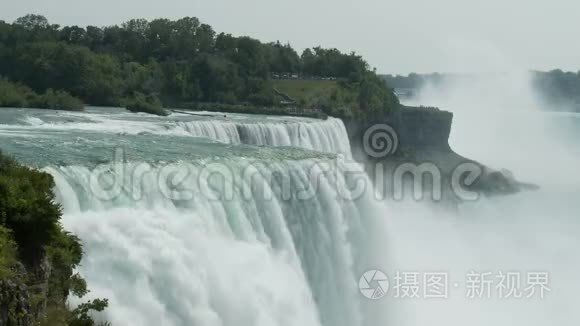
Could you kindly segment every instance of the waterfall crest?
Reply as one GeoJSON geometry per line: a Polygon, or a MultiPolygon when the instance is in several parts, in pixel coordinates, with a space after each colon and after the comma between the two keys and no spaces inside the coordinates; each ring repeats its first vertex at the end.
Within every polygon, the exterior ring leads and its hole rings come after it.
{"type": "Polygon", "coordinates": [[[350,146],[346,129],[341,120],[333,117],[326,120],[304,121],[295,121],[284,123],[275,122],[253,123],[230,122],[218,120],[202,120],[186,122],[176,122],[177,127],[196,137],[205,137],[228,143],[241,143],[255,145],[280,146],[293,146],[326,152],[350,155],[350,146]]]}

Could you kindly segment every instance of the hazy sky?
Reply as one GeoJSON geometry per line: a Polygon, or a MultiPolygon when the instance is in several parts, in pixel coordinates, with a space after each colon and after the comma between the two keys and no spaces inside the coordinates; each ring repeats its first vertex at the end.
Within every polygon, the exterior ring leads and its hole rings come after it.
{"type": "Polygon", "coordinates": [[[177,18],[185,16],[195,16],[215,29],[236,35],[248,35],[264,41],[288,41],[299,50],[312,46],[335,47],[345,51],[353,50],[364,56],[371,65],[383,73],[504,71],[513,68],[548,70],[556,68],[575,71],[580,70],[580,1],[576,0],[396,0],[361,0],[357,1],[337,0],[171,0],[156,1],[139,0],[0,0],[0,19],[11,22],[16,18],[27,13],[38,13],[46,16],[52,23],[86,25],[108,25],[120,23],[130,18],[177,18]]]}

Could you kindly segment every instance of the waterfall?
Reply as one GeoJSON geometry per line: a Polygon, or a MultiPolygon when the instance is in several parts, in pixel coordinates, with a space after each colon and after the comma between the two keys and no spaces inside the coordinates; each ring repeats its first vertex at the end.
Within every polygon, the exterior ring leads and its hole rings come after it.
{"type": "Polygon", "coordinates": [[[345,127],[339,119],[322,120],[286,117],[254,117],[233,114],[228,119],[184,116],[154,117],[96,111],[87,113],[22,112],[0,128],[9,132],[0,144],[24,163],[41,167],[54,177],[56,198],[63,208],[63,226],[82,240],[85,255],[77,271],[87,280],[91,292],[84,298],[70,298],[73,305],[95,298],[109,298],[109,308],[95,316],[114,325],[165,326],[205,325],[210,326],[360,326],[373,324],[365,298],[359,293],[358,280],[364,271],[376,267],[370,247],[377,235],[380,208],[375,207],[372,185],[361,167],[350,161],[350,145],[345,127]],[[118,159],[109,155],[121,148],[126,154],[118,159]],[[366,188],[360,191],[361,180],[366,188]]]}
{"type": "MultiPolygon", "coordinates": [[[[95,298],[108,298],[111,306],[97,316],[116,325],[290,326],[299,325],[331,326],[422,325],[428,324],[513,325],[565,324],[578,319],[573,301],[579,289],[576,280],[580,229],[576,216],[579,187],[574,178],[579,160],[577,144],[573,140],[579,129],[577,120],[571,134],[560,135],[564,122],[542,114],[540,121],[554,123],[552,134],[534,124],[524,127],[529,114],[511,121],[504,115],[485,115],[518,129],[527,144],[531,138],[535,146],[525,146],[513,141],[513,128],[503,128],[497,136],[503,142],[492,142],[495,153],[512,153],[518,147],[517,161],[498,161],[496,165],[514,167],[514,171],[541,185],[540,191],[501,198],[486,198],[463,204],[453,214],[410,202],[376,202],[372,185],[359,166],[349,164],[349,146],[345,129],[339,119],[322,120],[239,116],[227,118],[154,117],[124,114],[68,113],[4,109],[0,114],[0,148],[25,164],[43,168],[55,178],[57,201],[63,205],[63,227],[82,238],[85,254],[78,270],[87,280],[91,292],[84,299],[71,298],[71,305],[95,298]],[[469,300],[466,295],[466,274],[473,271],[508,272],[550,272],[551,291],[546,300],[469,300]],[[409,300],[396,298],[396,272],[444,272],[449,274],[449,299],[439,301],[422,298],[409,300]],[[374,270],[385,271],[392,283],[385,300],[369,301],[359,293],[358,280],[363,273],[374,270]],[[111,152],[121,147],[128,154],[119,160],[109,160],[111,152]],[[362,181],[369,188],[362,192],[352,186],[362,181]],[[22,119],[32,113],[38,119],[22,119]]],[[[488,133],[474,133],[465,144],[477,154],[488,133]]],[[[477,119],[468,122],[467,128],[498,125],[477,119]]],[[[510,156],[482,156],[485,162],[510,156]]]]}
{"type": "Polygon", "coordinates": [[[35,130],[52,131],[83,131],[114,134],[119,135],[138,135],[183,136],[202,137],[229,144],[244,144],[266,146],[292,146],[331,153],[339,153],[350,157],[351,151],[347,132],[343,122],[339,119],[330,117],[326,120],[290,117],[274,117],[258,119],[250,119],[246,116],[234,115],[227,119],[214,117],[196,117],[192,121],[190,116],[150,117],[136,117],[132,114],[107,114],[63,113],[56,116],[42,112],[35,115],[23,115],[16,124],[8,125],[2,125],[2,129],[13,132],[17,131],[28,132],[32,126],[35,130]]]}
{"type": "Polygon", "coordinates": [[[257,122],[247,123],[216,120],[200,120],[187,122],[181,121],[176,122],[176,128],[181,128],[190,135],[197,137],[205,137],[228,143],[240,143],[256,145],[281,146],[294,146],[326,152],[350,155],[350,146],[346,129],[341,120],[336,118],[329,118],[325,120],[304,121],[300,120],[288,122],[257,122]]]}
{"type": "Polygon", "coordinates": [[[357,194],[347,186],[356,177],[370,184],[362,170],[355,176],[344,167],[345,162],[319,159],[289,160],[223,160],[214,162],[181,162],[166,166],[143,163],[121,163],[105,165],[92,170],[84,166],[47,167],[55,180],[57,197],[63,206],[65,227],[83,239],[85,255],[79,270],[91,287],[90,298],[106,297],[111,303],[103,317],[115,325],[209,325],[237,326],[314,325],[343,326],[363,325],[365,317],[357,285],[359,269],[365,268],[364,258],[370,230],[374,228],[370,213],[374,211],[370,191],[357,194]]]}

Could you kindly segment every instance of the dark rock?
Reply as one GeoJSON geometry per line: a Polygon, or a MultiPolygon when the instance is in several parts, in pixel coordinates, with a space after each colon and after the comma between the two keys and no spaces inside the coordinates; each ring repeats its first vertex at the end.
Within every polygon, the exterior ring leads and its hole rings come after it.
{"type": "Polygon", "coordinates": [[[0,326],[25,326],[32,325],[32,321],[40,319],[46,312],[49,284],[52,268],[47,255],[43,255],[34,265],[27,268],[21,263],[16,264],[15,278],[0,280],[0,326]],[[22,280],[27,280],[27,286],[22,280]]]}
{"type": "MultiPolygon", "coordinates": [[[[452,113],[434,108],[418,108],[404,107],[381,121],[363,121],[352,119],[345,122],[352,148],[354,159],[364,164],[373,181],[379,165],[384,176],[392,178],[386,182],[386,186],[392,189],[382,189],[387,193],[393,190],[392,181],[397,177],[397,169],[411,164],[415,166],[436,167],[441,178],[442,194],[442,201],[461,202],[462,198],[457,193],[454,179],[460,174],[461,169],[466,170],[466,175],[471,172],[478,177],[474,180],[466,180],[466,176],[462,176],[458,179],[462,189],[475,192],[479,195],[489,196],[514,194],[523,190],[536,190],[538,186],[518,181],[510,171],[505,170],[497,171],[482,164],[459,155],[452,150],[448,142],[452,124],[453,117],[452,113]],[[392,128],[390,139],[396,143],[392,151],[383,156],[377,157],[369,154],[364,142],[368,142],[368,131],[378,124],[385,124],[392,128]]],[[[426,189],[430,189],[434,181],[426,177],[426,189]]]]}
{"type": "Polygon", "coordinates": [[[524,190],[535,190],[539,189],[539,186],[529,183],[520,182],[514,177],[511,171],[504,169],[500,171],[485,168],[484,173],[473,185],[471,188],[488,196],[514,194],[524,190]]]}
{"type": "Polygon", "coordinates": [[[0,326],[27,326],[32,324],[32,318],[30,304],[30,300],[27,288],[22,282],[14,280],[0,280],[0,326]]]}

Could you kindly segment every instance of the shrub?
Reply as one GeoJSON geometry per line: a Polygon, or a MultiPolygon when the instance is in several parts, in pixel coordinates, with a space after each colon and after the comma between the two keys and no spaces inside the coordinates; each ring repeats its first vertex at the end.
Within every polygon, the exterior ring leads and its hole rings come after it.
{"type": "Polygon", "coordinates": [[[85,108],[82,101],[72,96],[68,93],[63,91],[55,91],[51,89],[46,90],[44,94],[40,95],[36,93],[28,87],[20,84],[11,82],[5,79],[0,79],[0,107],[13,107],[17,108],[32,107],[58,110],[81,111],[85,108]]]}
{"type": "Polygon", "coordinates": [[[44,94],[39,97],[35,106],[42,108],[57,110],[82,111],[84,108],[83,102],[77,98],[73,97],[68,93],[64,91],[55,91],[49,88],[44,94]]]}
{"type": "Polygon", "coordinates": [[[262,106],[272,106],[276,104],[276,96],[272,90],[263,90],[259,92],[252,94],[248,97],[248,101],[251,103],[255,105],[262,106]]]}
{"type": "Polygon", "coordinates": [[[12,236],[12,232],[8,229],[0,225],[0,279],[4,279],[9,278],[14,276],[14,269],[16,265],[17,261],[17,248],[12,236]]]}
{"type": "Polygon", "coordinates": [[[49,174],[28,168],[20,165],[10,158],[5,157],[0,155],[0,223],[12,230],[14,238],[19,248],[20,255],[25,263],[31,263],[43,254],[44,247],[49,244],[60,230],[60,207],[54,204],[54,195],[52,190],[54,186],[53,179],[49,174]]]}
{"type": "MultiPolygon", "coordinates": [[[[16,274],[16,265],[22,261],[25,267],[33,271],[46,257],[50,261],[51,271],[49,276],[47,293],[32,294],[29,287],[31,311],[44,311],[35,324],[46,326],[59,325],[92,326],[96,324],[89,316],[91,310],[102,311],[108,304],[107,299],[97,299],[80,305],[74,309],[67,309],[66,300],[70,293],[82,298],[88,292],[86,283],[74,270],[82,259],[82,248],[79,238],[63,230],[60,221],[61,213],[60,208],[54,201],[53,187],[54,183],[51,175],[20,165],[14,160],[0,154],[0,279],[22,277],[16,274]]],[[[27,285],[35,285],[46,280],[38,279],[36,274],[32,273],[27,276],[27,285]]]]}
{"type": "Polygon", "coordinates": [[[0,79],[0,107],[13,107],[17,108],[26,107],[28,104],[27,97],[34,93],[30,89],[24,86],[10,82],[5,79],[0,79]]]}
{"type": "Polygon", "coordinates": [[[142,112],[162,116],[166,116],[169,114],[163,108],[161,101],[156,96],[151,94],[145,95],[139,92],[134,92],[133,96],[124,100],[127,110],[134,112],[142,112]]]}

